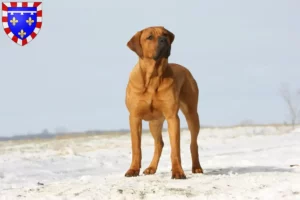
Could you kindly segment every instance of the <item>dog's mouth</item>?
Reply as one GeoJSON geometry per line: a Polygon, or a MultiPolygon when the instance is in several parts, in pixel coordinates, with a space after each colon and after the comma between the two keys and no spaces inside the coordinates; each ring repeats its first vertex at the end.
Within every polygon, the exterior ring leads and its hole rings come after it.
{"type": "Polygon", "coordinates": [[[155,56],[153,58],[154,60],[158,60],[162,58],[168,58],[170,56],[170,52],[171,48],[169,45],[159,45],[156,52],[155,56]]]}

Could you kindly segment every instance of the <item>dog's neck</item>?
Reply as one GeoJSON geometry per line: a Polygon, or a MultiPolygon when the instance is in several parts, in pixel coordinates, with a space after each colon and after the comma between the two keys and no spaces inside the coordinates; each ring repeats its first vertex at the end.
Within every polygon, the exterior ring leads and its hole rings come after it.
{"type": "Polygon", "coordinates": [[[157,90],[158,86],[159,86],[162,79],[164,73],[168,65],[168,60],[167,58],[163,58],[159,60],[147,59],[141,59],[140,57],[139,62],[139,66],[143,80],[144,80],[144,86],[145,90],[149,90],[147,89],[153,90],[157,90]]]}

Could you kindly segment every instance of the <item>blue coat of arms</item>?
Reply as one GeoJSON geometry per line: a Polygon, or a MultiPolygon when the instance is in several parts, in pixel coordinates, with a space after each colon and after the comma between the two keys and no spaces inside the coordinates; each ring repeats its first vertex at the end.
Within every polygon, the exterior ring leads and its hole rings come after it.
{"type": "Polygon", "coordinates": [[[2,2],[2,22],[4,30],[11,40],[20,45],[23,46],[27,44],[35,38],[39,32],[42,26],[42,2],[2,2]]]}

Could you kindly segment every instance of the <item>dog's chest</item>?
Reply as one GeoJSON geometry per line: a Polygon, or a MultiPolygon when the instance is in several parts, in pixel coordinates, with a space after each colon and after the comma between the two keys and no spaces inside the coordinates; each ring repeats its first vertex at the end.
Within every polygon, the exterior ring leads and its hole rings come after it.
{"type": "Polygon", "coordinates": [[[172,80],[166,79],[160,82],[162,83],[158,85],[158,81],[156,79],[152,79],[147,87],[142,90],[139,88],[137,88],[133,85],[129,85],[127,92],[127,96],[126,100],[127,108],[129,109],[130,113],[140,117],[144,120],[148,121],[149,120],[153,120],[158,119],[162,117],[164,112],[168,109],[169,106],[174,104],[176,98],[172,88],[172,80]]]}
{"type": "Polygon", "coordinates": [[[160,93],[154,92],[146,92],[138,98],[137,97],[135,101],[132,101],[131,108],[130,110],[136,115],[140,116],[143,120],[152,120],[160,118],[163,116],[163,111],[162,106],[163,100],[160,99],[160,93]]]}

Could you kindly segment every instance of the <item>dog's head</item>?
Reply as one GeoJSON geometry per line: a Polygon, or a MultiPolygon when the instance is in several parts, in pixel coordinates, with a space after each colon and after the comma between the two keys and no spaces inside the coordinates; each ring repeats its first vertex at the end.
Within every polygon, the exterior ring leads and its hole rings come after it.
{"type": "Polygon", "coordinates": [[[128,47],[133,51],[141,58],[146,58],[151,59],[158,60],[162,58],[168,58],[170,55],[171,49],[171,45],[174,40],[175,35],[163,27],[159,26],[155,27],[150,27],[142,30],[138,32],[131,38],[127,44],[128,47]]]}

